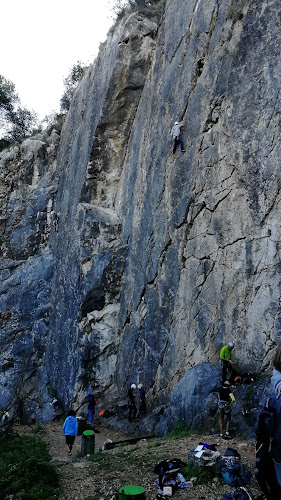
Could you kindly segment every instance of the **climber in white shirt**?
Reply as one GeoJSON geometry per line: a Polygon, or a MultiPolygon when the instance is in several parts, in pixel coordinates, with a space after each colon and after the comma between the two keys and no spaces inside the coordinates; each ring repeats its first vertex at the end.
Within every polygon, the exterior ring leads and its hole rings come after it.
{"type": "Polygon", "coordinates": [[[182,152],[186,152],[185,151],[181,137],[181,130],[180,130],[183,125],[183,122],[178,122],[176,121],[173,126],[171,132],[172,137],[174,141],[173,150],[173,154],[175,153],[178,144],[180,145],[181,149],[182,152]]]}

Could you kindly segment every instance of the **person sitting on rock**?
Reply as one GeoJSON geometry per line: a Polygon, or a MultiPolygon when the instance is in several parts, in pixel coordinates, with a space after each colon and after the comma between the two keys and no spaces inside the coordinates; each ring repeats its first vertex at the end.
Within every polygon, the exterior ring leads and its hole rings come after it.
{"type": "Polygon", "coordinates": [[[180,145],[182,153],[183,152],[185,152],[185,149],[184,149],[182,140],[181,135],[181,127],[183,126],[183,122],[180,122],[180,123],[176,121],[173,126],[171,132],[172,137],[174,142],[173,149],[173,154],[174,154],[177,148],[178,144],[180,145]]]}
{"type": "Polygon", "coordinates": [[[232,370],[232,368],[231,353],[234,347],[234,343],[233,342],[229,342],[226,346],[222,347],[220,354],[221,365],[222,373],[222,385],[226,379],[228,374],[231,374],[232,370]]]}

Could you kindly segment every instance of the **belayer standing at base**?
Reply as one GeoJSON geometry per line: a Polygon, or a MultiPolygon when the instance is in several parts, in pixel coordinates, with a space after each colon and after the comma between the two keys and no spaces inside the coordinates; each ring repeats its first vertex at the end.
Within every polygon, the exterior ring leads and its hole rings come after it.
{"type": "Polygon", "coordinates": [[[225,381],[222,386],[219,392],[218,408],[219,418],[220,437],[229,438],[229,428],[231,420],[232,403],[233,403],[235,399],[231,391],[231,387],[229,382],[225,381]],[[225,435],[224,433],[224,417],[226,417],[226,422],[225,435]]]}
{"type": "Polygon", "coordinates": [[[174,142],[173,149],[173,154],[174,154],[177,148],[178,144],[180,145],[182,153],[183,152],[185,152],[185,149],[184,149],[182,140],[181,135],[181,127],[183,126],[183,122],[180,122],[180,123],[176,121],[173,126],[171,132],[172,137],[174,142]]]}
{"type": "Polygon", "coordinates": [[[95,399],[91,391],[88,391],[88,410],[89,414],[88,417],[88,421],[89,423],[93,423],[93,419],[95,408],[95,399]]]}
{"type": "Polygon", "coordinates": [[[138,384],[139,396],[139,407],[138,416],[139,414],[142,415],[144,418],[146,415],[146,404],[145,391],[142,384],[138,384]]]}
{"type": "Polygon", "coordinates": [[[128,419],[130,421],[132,421],[132,418],[135,419],[137,414],[137,409],[136,405],[135,398],[134,390],[136,389],[136,385],[132,383],[128,391],[128,410],[129,408],[128,419]]]}

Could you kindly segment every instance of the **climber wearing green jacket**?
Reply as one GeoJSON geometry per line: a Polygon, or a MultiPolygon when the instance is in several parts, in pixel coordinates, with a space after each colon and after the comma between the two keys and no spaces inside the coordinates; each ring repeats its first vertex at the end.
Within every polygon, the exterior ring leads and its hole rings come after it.
{"type": "Polygon", "coordinates": [[[232,368],[231,353],[234,347],[234,343],[233,342],[229,342],[226,346],[222,347],[222,348],[220,352],[220,357],[222,372],[222,384],[224,383],[227,378],[227,374],[232,372],[232,368]]]}

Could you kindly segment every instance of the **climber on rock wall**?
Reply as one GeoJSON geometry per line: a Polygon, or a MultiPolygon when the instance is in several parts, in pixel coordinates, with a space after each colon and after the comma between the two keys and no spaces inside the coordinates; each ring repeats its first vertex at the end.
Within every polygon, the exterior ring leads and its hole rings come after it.
{"type": "Polygon", "coordinates": [[[182,139],[181,136],[181,127],[183,126],[183,122],[178,122],[176,121],[173,126],[171,132],[172,137],[174,142],[173,149],[173,154],[174,154],[177,148],[178,144],[180,145],[182,153],[183,152],[185,152],[185,148],[184,150],[182,139]]]}
{"type": "Polygon", "coordinates": [[[222,348],[220,352],[220,357],[222,373],[222,385],[226,379],[228,374],[231,374],[232,370],[232,368],[231,353],[234,347],[234,343],[233,342],[229,342],[226,346],[222,347],[222,348]]]}

